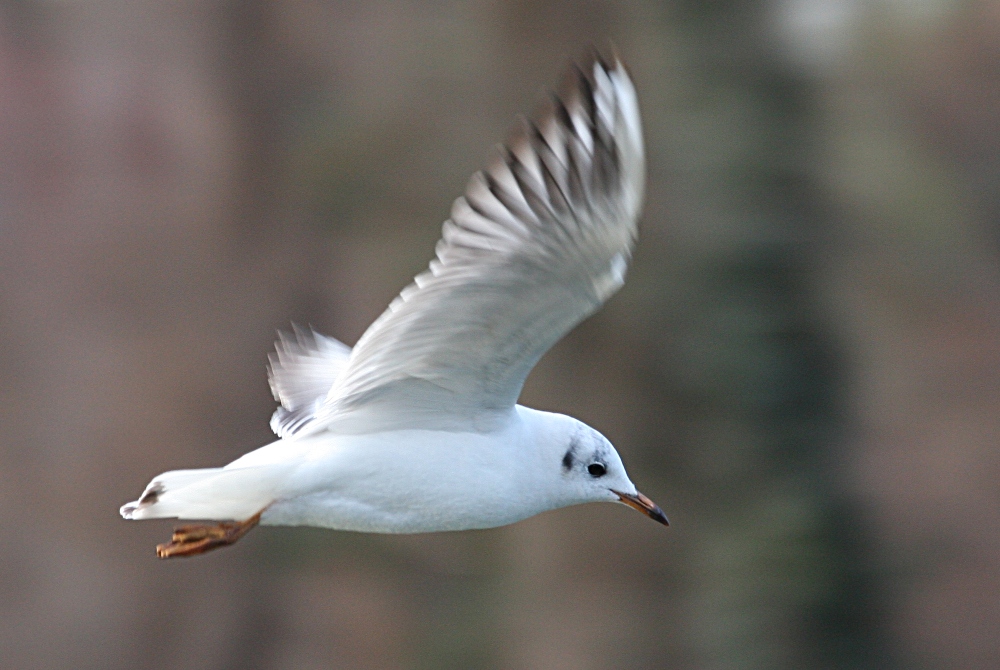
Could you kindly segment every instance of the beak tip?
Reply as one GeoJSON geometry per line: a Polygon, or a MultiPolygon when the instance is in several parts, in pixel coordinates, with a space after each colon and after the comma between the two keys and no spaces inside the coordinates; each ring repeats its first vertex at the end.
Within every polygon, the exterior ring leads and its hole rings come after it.
{"type": "Polygon", "coordinates": [[[659,506],[654,503],[647,497],[641,493],[631,494],[626,494],[618,491],[612,490],[618,496],[620,501],[633,508],[645,514],[650,518],[666,526],[670,525],[668,519],[659,506]]]}
{"type": "Polygon", "coordinates": [[[657,508],[654,512],[650,514],[650,518],[666,526],[670,526],[669,518],[663,513],[661,509],[657,508]]]}

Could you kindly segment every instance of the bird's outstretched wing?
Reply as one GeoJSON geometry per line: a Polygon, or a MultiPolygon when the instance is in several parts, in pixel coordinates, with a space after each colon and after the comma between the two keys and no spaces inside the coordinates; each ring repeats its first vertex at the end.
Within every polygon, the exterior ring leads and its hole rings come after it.
{"type": "Polygon", "coordinates": [[[334,384],[314,420],[301,427],[303,435],[325,429],[340,432],[363,432],[403,428],[487,431],[508,416],[533,365],[556,342],[622,286],[634,241],[644,192],[645,168],[640,116],[634,86],[618,58],[608,63],[595,53],[584,65],[571,67],[559,92],[531,121],[525,120],[489,166],[471,178],[464,196],[456,199],[429,269],[418,275],[364,334],[352,351],[346,370],[334,384]]]}
{"type": "Polygon", "coordinates": [[[268,376],[274,398],[282,404],[273,414],[270,425],[275,434],[281,437],[287,437],[295,433],[298,428],[313,420],[315,414],[322,406],[330,390],[347,365],[351,351],[350,347],[333,338],[321,334],[311,329],[307,330],[293,325],[293,333],[281,332],[273,353],[269,355],[268,376]]]}

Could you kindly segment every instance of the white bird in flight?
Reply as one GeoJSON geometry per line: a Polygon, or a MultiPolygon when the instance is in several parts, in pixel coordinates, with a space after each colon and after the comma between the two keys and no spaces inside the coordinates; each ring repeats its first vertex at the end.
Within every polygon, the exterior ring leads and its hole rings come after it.
{"type": "Polygon", "coordinates": [[[209,520],[215,524],[177,526],[171,542],[156,547],[160,558],[196,555],[234,542],[256,525],[304,525],[365,532],[408,533],[487,528],[509,524],[548,510],[586,502],[622,502],[667,525],[663,511],[634,487],[613,445],[596,430],[569,416],[535,410],[516,404],[527,374],[553,344],[598,308],[623,285],[643,200],[645,167],[640,115],[634,86],[617,56],[607,61],[594,52],[582,65],[569,68],[561,89],[531,120],[524,120],[486,169],[472,176],[464,196],[456,199],[428,270],[416,276],[352,348],[311,330],[282,334],[270,359],[269,381],[280,406],[270,422],[279,439],[220,468],[170,471],[155,477],[138,499],[120,508],[125,519],[175,518],[209,520]]]}

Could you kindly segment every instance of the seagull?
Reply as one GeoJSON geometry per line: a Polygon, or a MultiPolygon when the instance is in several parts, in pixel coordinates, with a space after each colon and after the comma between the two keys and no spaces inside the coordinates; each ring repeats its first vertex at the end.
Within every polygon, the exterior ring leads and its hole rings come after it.
{"type": "Polygon", "coordinates": [[[532,409],[516,404],[526,377],[545,352],[622,287],[644,197],[645,164],[641,123],[635,87],[618,56],[607,59],[595,51],[567,69],[561,85],[529,120],[524,118],[454,203],[429,268],[415,277],[352,348],[330,337],[300,327],[281,334],[269,359],[269,382],[279,405],[270,423],[278,439],[222,467],[168,471],[155,477],[137,500],[119,509],[125,519],[175,518],[214,522],[176,526],[170,542],[156,546],[160,558],[192,556],[234,543],[257,525],[311,526],[374,533],[416,533],[499,527],[554,509],[587,502],[621,502],[668,526],[664,512],[633,485],[615,448],[600,432],[570,416],[532,409]]]}

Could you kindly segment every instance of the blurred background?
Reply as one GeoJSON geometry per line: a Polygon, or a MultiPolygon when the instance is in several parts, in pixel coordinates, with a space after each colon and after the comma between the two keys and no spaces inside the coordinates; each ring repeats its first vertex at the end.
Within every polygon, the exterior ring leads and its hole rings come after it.
{"type": "Polygon", "coordinates": [[[427,2],[9,0],[0,10],[0,665],[15,669],[652,668],[704,670],[832,668],[1000,668],[1000,46],[1000,7],[995,2],[951,0],[751,0],[427,2]],[[576,506],[491,531],[391,538],[309,529],[260,528],[232,548],[192,560],[158,561],[153,546],[169,538],[172,522],[127,523],[116,512],[162,470],[220,465],[271,440],[265,362],[277,330],[295,320],[352,343],[429,258],[451,203],[520,113],[533,108],[572,56],[611,39],[628,63],[640,93],[649,157],[648,200],[629,283],[608,305],[549,352],[527,382],[523,403],[573,414],[601,430],[617,445],[639,487],[662,506],[674,523],[668,530],[619,505],[576,506]]]}

